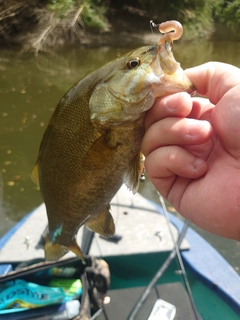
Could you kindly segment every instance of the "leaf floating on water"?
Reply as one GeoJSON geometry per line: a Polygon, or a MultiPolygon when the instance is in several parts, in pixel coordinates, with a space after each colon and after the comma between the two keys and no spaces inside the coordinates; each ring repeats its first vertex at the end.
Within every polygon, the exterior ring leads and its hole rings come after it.
{"type": "Polygon", "coordinates": [[[40,125],[42,127],[45,125],[44,122],[40,122],[39,126],[40,125]]]}
{"type": "Polygon", "coordinates": [[[12,163],[12,161],[6,161],[5,160],[4,165],[11,165],[12,163]]]}
{"type": "Polygon", "coordinates": [[[11,181],[7,182],[7,185],[10,186],[14,186],[15,184],[15,182],[14,181],[11,181]]]}
{"type": "Polygon", "coordinates": [[[6,152],[7,154],[11,154],[13,152],[11,150],[7,150],[6,152]]]}
{"type": "Polygon", "coordinates": [[[22,124],[26,124],[27,120],[27,117],[23,117],[21,121],[22,124]]]}
{"type": "Polygon", "coordinates": [[[2,117],[4,117],[8,116],[8,113],[7,112],[3,112],[2,115],[2,117]]]}

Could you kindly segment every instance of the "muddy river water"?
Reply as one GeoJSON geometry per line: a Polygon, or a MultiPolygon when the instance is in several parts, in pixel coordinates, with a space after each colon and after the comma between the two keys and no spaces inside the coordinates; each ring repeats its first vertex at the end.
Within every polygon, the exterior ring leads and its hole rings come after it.
{"type": "MultiPolygon", "coordinates": [[[[22,54],[17,51],[1,49],[0,54],[0,237],[21,218],[42,202],[40,194],[31,179],[31,172],[37,157],[40,142],[51,115],[61,97],[73,84],[94,69],[136,47],[133,43],[127,47],[106,46],[98,48],[84,48],[73,47],[64,49],[57,53],[49,52],[35,56],[29,53],[22,54]]],[[[215,60],[233,64],[240,67],[240,43],[235,41],[222,41],[204,41],[192,43],[175,43],[174,48],[175,59],[180,62],[183,68],[194,66],[211,60],[215,60]]],[[[195,228],[220,251],[240,274],[240,242],[224,239],[195,228]]],[[[152,200],[158,201],[156,192],[148,179],[141,187],[141,193],[152,200]]]]}

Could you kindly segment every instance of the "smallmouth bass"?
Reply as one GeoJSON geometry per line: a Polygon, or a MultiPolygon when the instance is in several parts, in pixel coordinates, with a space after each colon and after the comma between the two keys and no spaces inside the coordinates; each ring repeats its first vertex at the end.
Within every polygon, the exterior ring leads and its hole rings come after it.
{"type": "Polygon", "coordinates": [[[70,89],[59,102],[46,130],[41,143],[37,163],[33,172],[33,180],[38,183],[46,206],[49,225],[49,233],[46,239],[45,248],[45,256],[47,260],[54,260],[61,257],[70,250],[83,260],[83,255],[79,246],[76,241],[76,235],[80,227],[85,225],[93,231],[107,237],[113,235],[115,231],[114,221],[109,211],[110,207],[109,203],[124,182],[134,193],[138,190],[139,179],[142,172],[143,157],[140,151],[141,142],[144,134],[144,120],[146,111],[150,109],[157,97],[181,91],[192,93],[194,89],[191,83],[175,60],[172,51],[172,41],[170,37],[156,45],[139,48],[109,63],[85,77],[70,89]]]}

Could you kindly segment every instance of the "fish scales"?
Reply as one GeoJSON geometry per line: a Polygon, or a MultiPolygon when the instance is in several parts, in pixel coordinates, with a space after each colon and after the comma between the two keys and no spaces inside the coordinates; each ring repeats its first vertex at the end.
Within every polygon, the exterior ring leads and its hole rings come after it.
{"type": "Polygon", "coordinates": [[[143,158],[140,149],[141,143],[144,133],[144,120],[146,111],[153,105],[156,97],[180,91],[193,92],[193,87],[172,55],[170,40],[162,44],[138,49],[106,65],[87,76],[70,89],[60,101],[51,119],[43,137],[36,166],[33,173],[34,180],[39,183],[41,192],[46,206],[49,224],[49,234],[46,239],[45,250],[46,259],[51,260],[58,259],[70,249],[83,259],[83,255],[79,246],[76,242],[76,235],[80,227],[84,224],[92,230],[106,236],[113,236],[115,229],[113,220],[109,210],[109,203],[124,181],[129,188],[136,192],[141,174],[143,158]]]}

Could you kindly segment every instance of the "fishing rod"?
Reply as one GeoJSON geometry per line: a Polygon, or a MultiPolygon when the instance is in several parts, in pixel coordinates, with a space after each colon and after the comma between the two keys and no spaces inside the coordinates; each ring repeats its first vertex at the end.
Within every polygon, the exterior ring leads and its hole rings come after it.
{"type": "MultiPolygon", "coordinates": [[[[168,212],[166,206],[163,196],[159,193],[159,199],[162,206],[165,217],[166,218],[169,231],[174,247],[178,261],[182,274],[186,289],[194,314],[196,320],[200,320],[194,300],[189,282],[187,276],[185,268],[180,251],[180,245],[175,241],[173,233],[171,228],[171,224],[168,212]]],[[[185,223],[186,221],[189,226],[189,221],[185,219],[185,223]]]]}
{"type": "MultiPolygon", "coordinates": [[[[41,261],[22,268],[21,269],[17,269],[6,274],[0,275],[0,283],[16,279],[18,277],[22,277],[41,271],[46,270],[52,267],[63,267],[67,265],[71,265],[76,262],[80,261],[80,258],[76,257],[72,257],[74,258],[67,258],[69,259],[64,258],[56,261],[41,261]]],[[[85,260],[86,264],[82,266],[83,271],[86,266],[91,265],[91,261],[89,257],[85,255],[85,260]]],[[[31,262],[30,260],[29,263],[31,262]]]]}
{"type": "Polygon", "coordinates": [[[189,225],[189,221],[185,219],[185,221],[182,229],[176,242],[171,229],[171,225],[168,213],[163,197],[159,193],[160,200],[167,223],[172,240],[174,245],[174,249],[173,249],[164,263],[157,272],[149,284],[144,291],[134,307],[126,320],[134,320],[142,306],[145,301],[149,295],[151,291],[156,284],[159,279],[167,269],[173,259],[177,256],[181,270],[182,270],[183,277],[186,287],[187,292],[196,320],[200,320],[194,301],[186,273],[179,249],[180,246],[184,238],[187,231],[189,225]]]}
{"type": "MultiPolygon", "coordinates": [[[[163,274],[166,270],[176,255],[176,251],[177,250],[173,249],[164,263],[156,273],[155,275],[149,284],[144,291],[136,304],[129,315],[127,319],[128,320],[134,320],[140,309],[145,301],[149,295],[152,289],[156,284],[159,279],[163,274]]],[[[180,246],[184,238],[189,224],[187,220],[186,220],[177,241],[177,245],[179,245],[180,246]]]]}

